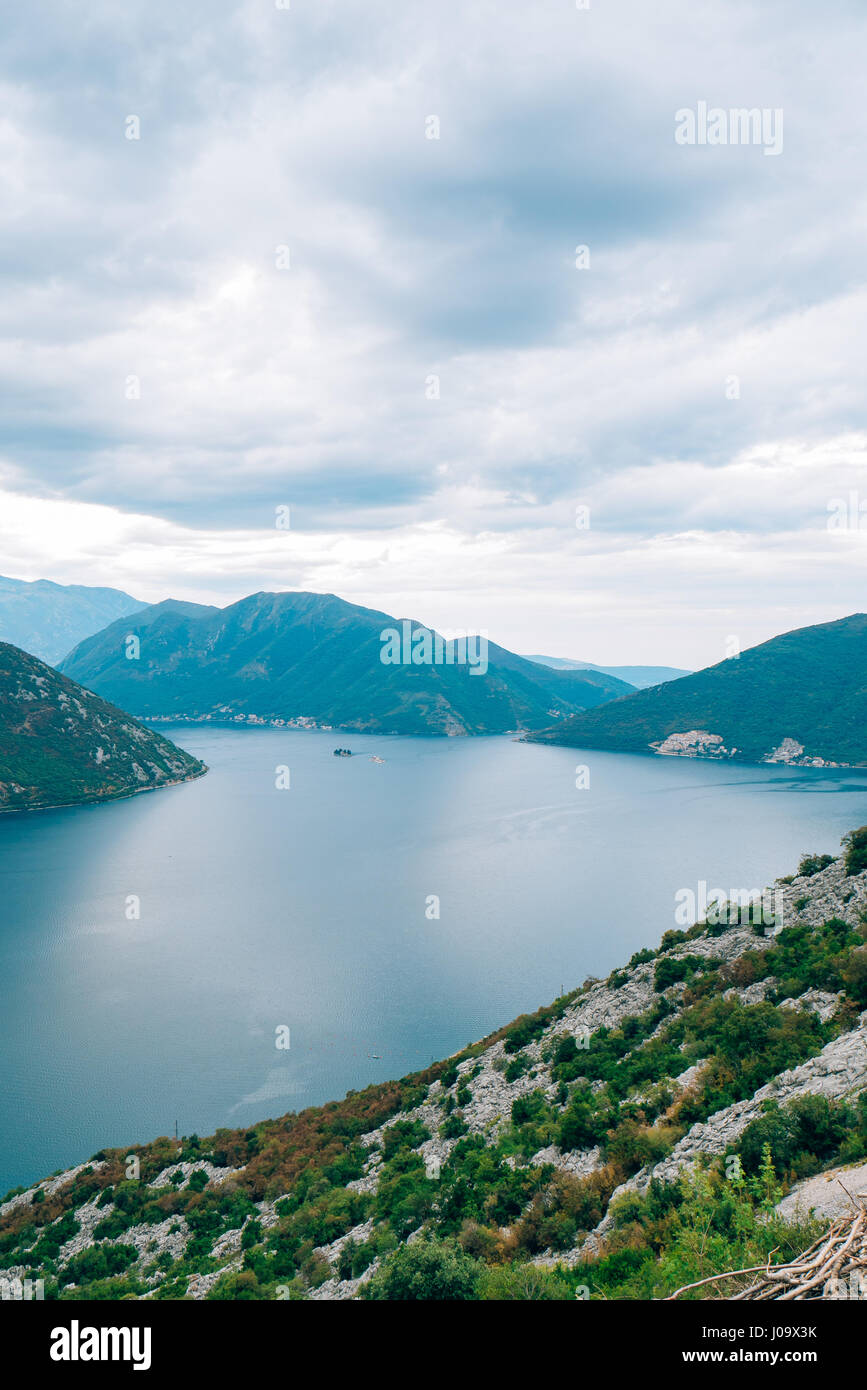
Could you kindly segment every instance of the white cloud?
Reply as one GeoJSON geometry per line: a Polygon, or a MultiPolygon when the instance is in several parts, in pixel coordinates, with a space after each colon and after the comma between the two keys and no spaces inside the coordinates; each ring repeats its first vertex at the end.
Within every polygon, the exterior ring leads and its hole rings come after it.
{"type": "Polygon", "coordinates": [[[263,586],[323,588],[450,627],[483,626],[512,645],[592,658],[698,663],[715,650],[714,615],[762,635],[857,606],[861,536],[828,538],[823,522],[828,500],[853,483],[862,464],[867,315],[862,266],[866,202],[852,169],[865,133],[860,96],[864,9],[842,0],[821,11],[802,0],[696,10],[684,0],[627,0],[581,12],[565,4],[386,4],[384,0],[301,0],[286,12],[257,0],[176,7],[147,0],[60,10],[37,1],[14,15],[0,53],[3,292],[0,296],[0,383],[6,404],[2,570],[117,585],[148,598],[171,593],[225,600],[263,586]],[[771,161],[755,149],[678,148],[673,139],[675,110],[698,101],[785,108],[785,152],[771,161]],[[288,540],[270,529],[275,505],[290,504],[296,526],[288,540]],[[593,531],[576,537],[572,519],[577,501],[593,504],[593,531]],[[591,268],[575,270],[574,247],[589,244],[591,268]],[[124,138],[128,114],[141,117],[141,140],[124,138]],[[441,138],[425,139],[425,121],[437,114],[441,138]]]}
{"type": "Polygon", "coordinates": [[[590,529],[577,529],[572,504],[543,507],[466,487],[449,496],[449,517],[358,531],[279,530],[275,511],[260,528],[201,528],[94,504],[0,492],[0,549],[6,568],[23,579],[50,574],[58,581],[118,586],[150,602],[170,596],[225,605],[256,589],[307,589],[335,594],[398,616],[414,616],[443,630],[485,628],[493,639],[518,651],[538,650],[601,662],[640,661],[692,666],[715,662],[732,631],[745,647],[793,626],[827,620],[857,608],[867,568],[867,490],[857,486],[866,475],[867,438],[851,435],[815,451],[787,442],[746,453],[719,470],[691,462],[626,471],[615,483],[604,477],[581,494],[590,511],[590,529]],[[829,525],[839,503],[845,507],[844,528],[829,525]],[[666,529],[657,523],[672,515],[685,519],[678,529],[666,529]],[[490,522],[483,528],[470,525],[485,513],[490,522]],[[511,509],[514,525],[502,524],[511,509]]]}

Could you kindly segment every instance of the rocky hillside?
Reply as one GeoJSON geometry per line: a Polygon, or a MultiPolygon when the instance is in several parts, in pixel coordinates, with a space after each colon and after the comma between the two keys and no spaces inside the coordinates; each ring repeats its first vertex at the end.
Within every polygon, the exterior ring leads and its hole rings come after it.
{"type": "MultiPolygon", "coordinates": [[[[348,1095],[345,1100],[250,1127],[99,1152],[88,1162],[8,1197],[0,1207],[0,1259],[11,1296],[25,1278],[42,1278],[47,1298],[399,1299],[660,1298],[693,1281],[772,1260],[786,1262],[811,1245],[822,1225],[823,1203],[803,1198],[818,1174],[835,1171],[822,1185],[862,1190],[867,1134],[867,828],[852,835],[840,860],[805,855],[798,876],[779,885],[777,921],[769,924],[738,908],[682,931],[666,931],[658,948],[641,950],[605,981],[593,981],[424,1072],[348,1095]]],[[[739,1285],[702,1285],[688,1297],[726,1297],[739,1285]]]]}
{"type": "Polygon", "coordinates": [[[112,705],[17,647],[0,642],[0,811],[26,810],[104,800],[165,786],[198,776],[206,770],[202,763],[112,705]]]}

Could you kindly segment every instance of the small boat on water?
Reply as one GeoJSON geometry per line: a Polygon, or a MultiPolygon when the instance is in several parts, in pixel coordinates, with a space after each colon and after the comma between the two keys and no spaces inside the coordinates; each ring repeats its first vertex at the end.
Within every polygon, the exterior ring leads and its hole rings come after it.
{"type": "Polygon", "coordinates": [[[384,764],[385,760],[381,758],[376,755],[371,755],[369,760],[374,763],[379,764],[384,764]]]}

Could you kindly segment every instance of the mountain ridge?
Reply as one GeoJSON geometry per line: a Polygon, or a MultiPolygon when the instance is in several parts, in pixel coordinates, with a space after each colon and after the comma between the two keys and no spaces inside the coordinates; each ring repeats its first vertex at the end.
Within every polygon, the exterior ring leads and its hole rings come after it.
{"type": "Polygon", "coordinates": [[[87,638],[61,664],[62,671],[142,717],[245,718],[288,721],[301,718],[324,726],[366,732],[449,735],[510,732],[543,727],[552,719],[629,691],[627,684],[598,672],[556,672],[538,666],[484,639],[485,670],[472,671],[474,649],[459,641],[443,644],[443,659],[384,664],[386,631],[416,638],[435,633],[420,622],[353,605],[333,594],[260,591],[222,609],[167,600],[87,638]],[[137,637],[140,655],[129,660],[128,637],[137,637]]]}
{"type": "Polygon", "coordinates": [[[54,666],[79,642],[112,621],[142,609],[145,605],[124,592],[113,588],[58,584],[50,580],[23,581],[0,575],[0,639],[27,651],[54,666]]]}
{"type": "Polygon", "coordinates": [[[605,666],[576,660],[539,655],[526,655],[526,660],[558,669],[581,670],[595,670],[622,680],[638,689],[676,679],[694,673],[688,669],[663,666],[637,665],[613,666],[605,666]]]}

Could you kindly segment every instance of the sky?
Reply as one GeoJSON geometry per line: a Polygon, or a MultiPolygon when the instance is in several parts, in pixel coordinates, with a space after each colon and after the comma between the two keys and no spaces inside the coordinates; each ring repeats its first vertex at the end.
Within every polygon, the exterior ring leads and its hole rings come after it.
{"type": "Polygon", "coordinates": [[[867,13],[861,0],[580,0],[240,0],[31,2],[7,13],[0,38],[0,574],[119,587],[146,601],[172,596],[225,604],[260,589],[314,589],[449,630],[483,631],[511,649],[595,661],[704,666],[784,630],[862,610],[867,563],[867,325],[864,59],[867,13]],[[749,140],[727,113],[742,108],[765,114],[749,140]]]}

